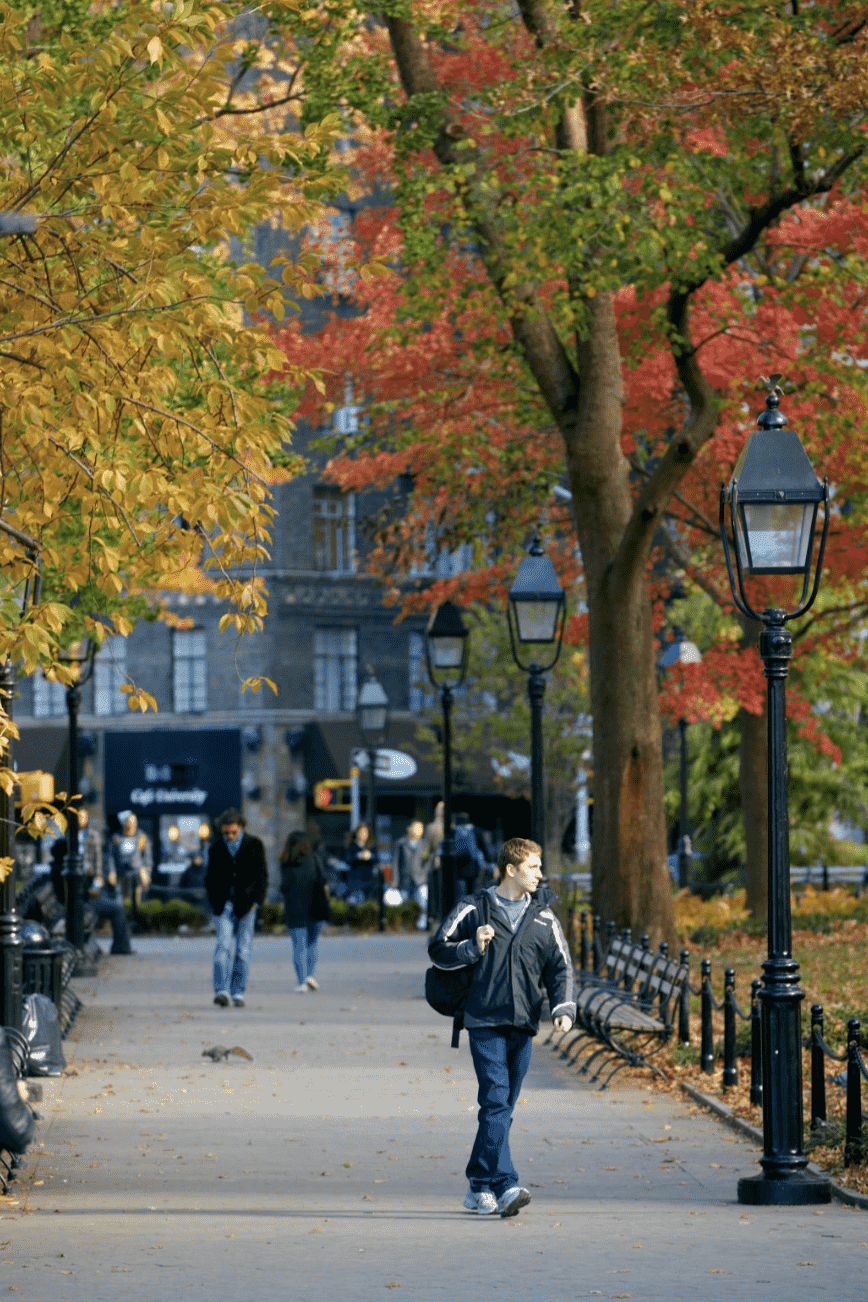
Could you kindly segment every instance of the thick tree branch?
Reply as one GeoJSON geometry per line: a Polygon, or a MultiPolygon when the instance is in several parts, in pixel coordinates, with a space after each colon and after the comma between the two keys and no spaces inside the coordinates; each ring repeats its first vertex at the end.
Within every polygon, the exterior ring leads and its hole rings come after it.
{"type": "MultiPolygon", "coordinates": [[[[689,337],[688,317],[691,298],[707,281],[707,275],[674,286],[667,304],[667,319],[672,353],[680,383],[688,399],[689,414],[681,430],[670,444],[658,467],[640,495],[620,545],[613,578],[616,590],[626,586],[636,566],[644,564],[655,533],[661,524],[667,504],[704,443],[713,435],[717,423],[718,401],[698,362],[697,352],[689,337]]],[[[865,151],[861,148],[846,155],[813,183],[790,186],[758,208],[751,211],[750,218],[722,250],[723,264],[729,266],[750,252],[763,234],[784,212],[813,196],[828,193],[865,151]]]]}
{"type": "Polygon", "coordinates": [[[507,283],[508,274],[515,269],[506,255],[496,212],[501,199],[491,188],[491,173],[479,149],[464,142],[466,131],[441,88],[423,42],[408,21],[390,16],[385,19],[402,86],[409,100],[417,96],[438,97],[442,102],[438,131],[431,147],[444,169],[475,163],[474,173],[461,184],[460,194],[464,210],[479,242],[480,254],[489,276],[507,309],[512,332],[551,412],[557,421],[575,407],[579,378],[533,282],[507,283]]]}
{"type": "MultiPolygon", "coordinates": [[[[721,251],[723,265],[728,267],[751,252],[762,235],[784,212],[811,198],[829,193],[848,169],[864,155],[865,148],[861,147],[843,156],[821,176],[812,182],[792,185],[769,199],[758,208],[751,210],[749,219],[721,251]]],[[[667,319],[674,333],[679,322],[684,322],[686,304],[692,295],[706,283],[708,276],[702,275],[674,284],[667,305],[667,319]]]]}

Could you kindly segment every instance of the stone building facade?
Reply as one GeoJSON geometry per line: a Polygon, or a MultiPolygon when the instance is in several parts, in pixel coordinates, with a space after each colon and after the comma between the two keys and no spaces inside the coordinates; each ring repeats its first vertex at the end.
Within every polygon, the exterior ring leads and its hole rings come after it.
{"type": "MultiPolygon", "coordinates": [[[[277,488],[271,558],[261,571],[269,594],[269,611],[262,633],[241,638],[218,627],[227,606],[208,593],[161,593],[162,606],[192,626],[177,630],[163,621],[139,623],[127,639],[115,638],[100,652],[90,681],[82,688],[81,727],[82,792],[94,826],[113,833],[120,815],[131,810],[154,841],[156,861],[189,850],[226,804],[240,804],[251,831],[265,841],[276,891],[279,852],[287,835],[316,813],[331,849],[338,851],[349,829],[350,812],[316,811],[312,800],[317,781],[349,777],[358,739],[354,719],[356,692],[370,665],[389,697],[392,721],[387,746],[413,758],[411,775],[378,782],[378,819],[385,843],[401,834],[412,817],[430,818],[440,790],[439,756],[418,740],[419,722],[437,701],[424,686],[423,619],[417,617],[396,623],[396,609],[384,607],[378,584],[364,572],[364,520],[383,506],[381,494],[343,494],[311,472],[277,488]],[[131,680],[155,696],[158,713],[131,713],[119,686],[131,680]],[[240,690],[244,678],[261,674],[277,683],[277,696],[265,685],[257,695],[240,690]]],[[[21,680],[13,714],[22,734],[16,750],[17,768],[53,770],[58,791],[67,788],[65,689],[38,677],[21,680]]],[[[366,782],[361,780],[361,812],[364,817],[366,782]]]]}

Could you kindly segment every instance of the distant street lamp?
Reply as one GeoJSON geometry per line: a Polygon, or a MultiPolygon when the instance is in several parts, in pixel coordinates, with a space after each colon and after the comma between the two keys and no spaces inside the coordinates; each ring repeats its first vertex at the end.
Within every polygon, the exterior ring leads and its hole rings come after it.
{"type": "MultiPolygon", "coordinates": [[[[692,876],[693,858],[692,840],[688,832],[688,771],[687,726],[686,718],[679,719],[680,745],[680,801],[678,851],[678,882],[681,889],[690,886],[692,876]]],[[[699,664],[702,658],[699,648],[680,630],[674,630],[674,639],[665,650],[659,661],[660,667],[665,670],[676,664],[699,664]]]]}
{"type": "Polygon", "coordinates": [[[457,886],[452,821],[452,772],[451,713],[454,693],[464,682],[467,667],[468,631],[463,621],[460,608],[447,600],[432,613],[426,630],[425,643],[426,665],[431,684],[440,692],[443,718],[443,838],[441,854],[442,899],[440,911],[443,918],[447,917],[456,903],[457,886]]]}
{"type": "MultiPolygon", "coordinates": [[[[0,881],[0,1026],[8,1026],[20,1031],[23,1009],[23,956],[22,919],[16,908],[16,875],[14,859],[14,838],[15,818],[13,797],[0,787],[0,859],[12,860],[12,867],[0,881]]],[[[0,530],[22,549],[30,568],[23,590],[21,602],[21,619],[27,613],[28,603],[39,604],[41,579],[39,559],[40,543],[0,519],[0,530]]],[[[0,661],[0,699],[7,717],[11,721],[15,677],[13,665],[7,657],[0,661]]],[[[12,744],[11,739],[2,762],[7,768],[12,768],[12,744]]]]}
{"type": "Polygon", "coordinates": [[[793,642],[786,622],[804,614],[814,602],[819,586],[829,520],[829,483],[819,481],[798,438],[779,409],[778,375],[767,381],[766,407],[745,445],[728,488],[720,487],[720,528],[733,600],[743,616],[764,623],[759,645],[767,683],[768,750],[768,956],[763,965],[762,1005],[763,1147],[762,1174],[738,1181],[738,1201],[754,1205],[801,1205],[830,1202],[830,1182],[809,1173],[803,1147],[802,1052],[800,1012],[799,966],[792,955],[785,693],[793,642]],[[795,611],[767,608],[760,614],[752,608],[745,591],[744,575],[793,575],[802,577],[801,594],[795,611]],[[812,585],[813,552],[819,504],[824,503],[824,522],[812,585]],[[734,574],[726,518],[727,505],[734,546],[737,578],[734,574]]]}
{"type": "Polygon", "coordinates": [[[522,561],[508,597],[508,620],[512,652],[516,665],[528,675],[528,691],[531,713],[531,838],[541,846],[544,860],[545,852],[545,831],[543,775],[542,707],[545,689],[545,674],[556,665],[561,649],[565,623],[566,599],[551,561],[545,554],[538,536],[534,537],[528,553],[522,561]],[[554,647],[545,664],[536,659],[544,646],[554,647]],[[521,647],[531,648],[529,663],[525,663],[520,654],[521,647]]]}
{"type": "MultiPolygon", "coordinates": [[[[89,681],[93,673],[97,643],[91,639],[72,645],[68,653],[60,657],[61,662],[70,666],[75,678],[66,688],[66,703],[68,716],[69,746],[68,789],[66,813],[67,819],[67,854],[64,860],[64,875],[66,887],[66,940],[80,952],[85,945],[84,914],[87,885],[80,848],[78,813],[80,805],[80,782],[78,728],[78,719],[81,703],[81,690],[89,681]]],[[[92,965],[82,966],[80,961],[76,971],[78,975],[92,975],[92,965]]]]}
{"type": "MultiPolygon", "coordinates": [[[[356,708],[357,723],[368,758],[369,793],[368,806],[368,821],[370,825],[370,844],[375,853],[377,844],[376,825],[376,795],[375,774],[377,751],[385,742],[389,720],[389,703],[383,688],[374,675],[372,667],[368,667],[368,678],[359,691],[356,708]]],[[[380,932],[385,931],[384,873],[379,859],[373,873],[378,893],[378,927],[380,932]]]]}

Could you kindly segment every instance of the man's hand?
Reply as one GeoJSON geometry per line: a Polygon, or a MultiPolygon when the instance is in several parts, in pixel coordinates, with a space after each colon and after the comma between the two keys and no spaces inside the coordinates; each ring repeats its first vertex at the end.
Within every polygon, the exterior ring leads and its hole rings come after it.
{"type": "Polygon", "coordinates": [[[494,938],[495,932],[493,926],[486,924],[477,928],[475,935],[476,944],[481,953],[484,953],[487,944],[494,938]]]}
{"type": "Polygon", "coordinates": [[[562,1015],[553,1020],[555,1029],[561,1032],[567,1032],[571,1029],[573,1024],[571,1018],[565,1015],[562,1015]]]}

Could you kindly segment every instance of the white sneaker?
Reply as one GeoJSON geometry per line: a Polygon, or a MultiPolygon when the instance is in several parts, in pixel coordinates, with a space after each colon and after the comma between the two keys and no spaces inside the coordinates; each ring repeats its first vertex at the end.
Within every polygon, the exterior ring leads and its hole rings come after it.
{"type": "Polygon", "coordinates": [[[307,984],[303,983],[295,987],[295,993],[308,993],[308,988],[307,984]]]}
{"type": "Polygon", "coordinates": [[[319,988],[319,984],[313,976],[309,976],[306,980],[306,984],[309,989],[316,992],[319,988]]]}
{"type": "Polygon", "coordinates": [[[510,1217],[516,1215],[522,1207],[527,1205],[532,1200],[528,1190],[522,1187],[515,1186],[506,1190],[497,1201],[497,1208],[502,1218],[510,1217]]]}
{"type": "Polygon", "coordinates": [[[476,1192],[469,1187],[463,1203],[464,1208],[470,1211],[474,1211],[480,1215],[490,1215],[498,1212],[498,1202],[489,1189],[476,1192]]]}

